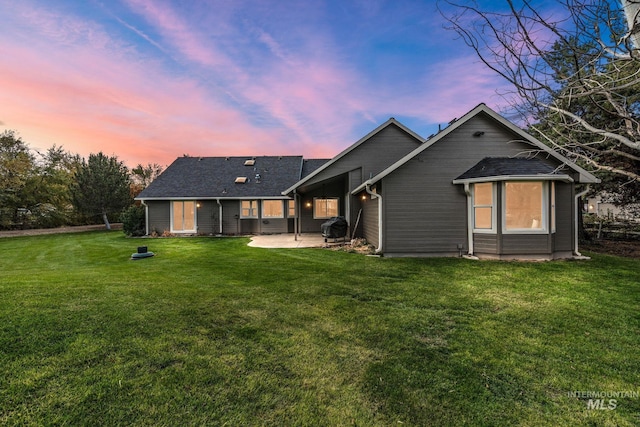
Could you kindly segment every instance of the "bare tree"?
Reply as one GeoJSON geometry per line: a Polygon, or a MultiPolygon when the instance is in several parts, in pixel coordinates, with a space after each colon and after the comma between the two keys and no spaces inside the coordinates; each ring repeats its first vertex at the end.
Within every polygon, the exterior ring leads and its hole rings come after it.
{"type": "Polygon", "coordinates": [[[620,3],[603,0],[559,0],[553,13],[540,11],[528,0],[505,0],[502,13],[481,10],[476,3],[442,0],[439,4],[441,13],[465,43],[473,49],[482,62],[509,82],[512,90],[502,94],[532,132],[536,132],[538,137],[569,158],[580,162],[593,171],[614,174],[618,179],[640,184],[640,27],[639,12],[640,0],[624,0],[620,3]]]}

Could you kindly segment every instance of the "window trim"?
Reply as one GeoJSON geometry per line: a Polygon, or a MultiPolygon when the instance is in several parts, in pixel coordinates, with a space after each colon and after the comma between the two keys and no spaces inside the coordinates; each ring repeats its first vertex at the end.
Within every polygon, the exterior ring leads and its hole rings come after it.
{"type": "Polygon", "coordinates": [[[240,200],[240,213],[239,215],[240,219],[258,219],[258,210],[259,208],[258,199],[246,199],[244,200],[240,200]],[[243,202],[249,202],[249,215],[245,216],[243,212],[244,210],[243,206],[243,202]],[[255,214],[251,215],[252,211],[255,214]]]}
{"type": "Polygon", "coordinates": [[[312,207],[313,211],[313,218],[316,219],[327,219],[332,218],[336,216],[339,216],[340,210],[339,201],[340,203],[340,198],[338,197],[314,197],[313,199],[313,203],[312,207]],[[336,211],[337,209],[336,215],[325,216],[321,216],[317,215],[316,208],[316,201],[320,201],[318,200],[336,200],[336,211]]]}
{"type": "Polygon", "coordinates": [[[171,200],[170,209],[170,233],[196,233],[198,228],[197,221],[197,200],[171,200]],[[174,225],[174,203],[182,203],[182,225],[184,228],[185,216],[185,209],[184,207],[185,203],[192,203],[194,208],[193,223],[194,229],[176,229],[174,225]]]}
{"type": "Polygon", "coordinates": [[[473,222],[473,233],[495,234],[497,230],[496,224],[497,222],[497,208],[496,204],[497,198],[497,187],[494,182],[478,182],[473,184],[472,199],[471,204],[472,202],[473,222]],[[492,201],[491,205],[475,205],[475,186],[479,184],[490,184],[491,186],[492,201]],[[476,220],[476,207],[491,207],[491,228],[475,228],[476,220]]]}
{"type": "Polygon", "coordinates": [[[261,205],[262,209],[261,214],[262,214],[262,218],[269,219],[273,219],[284,218],[284,205],[283,200],[275,199],[267,199],[262,201],[261,205]],[[281,214],[278,216],[269,216],[265,215],[265,203],[267,203],[268,202],[279,202],[280,204],[281,214]]]}
{"type": "Polygon", "coordinates": [[[503,234],[549,234],[549,190],[548,181],[525,180],[527,181],[503,181],[501,202],[502,222],[501,226],[503,234]],[[511,229],[507,229],[506,219],[507,215],[507,183],[539,183],[541,186],[541,227],[537,229],[525,228],[511,229]]]}

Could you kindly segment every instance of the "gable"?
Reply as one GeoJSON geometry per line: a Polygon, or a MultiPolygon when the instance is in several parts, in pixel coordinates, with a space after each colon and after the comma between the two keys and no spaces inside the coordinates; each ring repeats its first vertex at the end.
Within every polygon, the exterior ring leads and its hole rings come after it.
{"type": "Polygon", "coordinates": [[[293,186],[284,191],[284,195],[296,189],[304,190],[308,187],[321,182],[355,170],[360,170],[361,181],[378,173],[419,146],[423,140],[416,134],[410,131],[393,119],[392,119],[326,163],[321,167],[293,186]]]}
{"type": "Polygon", "coordinates": [[[453,179],[486,157],[535,157],[555,168],[562,166],[562,171],[577,182],[588,183],[600,182],[597,178],[531,136],[484,105],[480,105],[442,131],[426,141],[419,147],[380,173],[358,187],[352,193],[362,191],[366,185],[372,185],[413,161],[428,158],[431,165],[453,179]]]}

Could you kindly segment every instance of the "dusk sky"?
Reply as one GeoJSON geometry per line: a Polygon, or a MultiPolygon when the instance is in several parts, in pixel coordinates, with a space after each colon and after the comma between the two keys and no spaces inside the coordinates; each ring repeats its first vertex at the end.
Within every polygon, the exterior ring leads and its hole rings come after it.
{"type": "Polygon", "coordinates": [[[184,154],[196,156],[257,155],[303,155],[307,157],[333,157],[392,116],[425,137],[437,131],[438,126],[462,115],[482,101],[498,111],[504,102],[495,91],[505,83],[481,64],[471,50],[446,29],[434,1],[383,1],[371,0],[307,1],[49,0],[0,0],[2,24],[0,35],[0,130],[13,129],[34,149],[45,150],[55,144],[84,157],[99,151],[116,156],[131,167],[141,162],[167,165],[184,154]]]}

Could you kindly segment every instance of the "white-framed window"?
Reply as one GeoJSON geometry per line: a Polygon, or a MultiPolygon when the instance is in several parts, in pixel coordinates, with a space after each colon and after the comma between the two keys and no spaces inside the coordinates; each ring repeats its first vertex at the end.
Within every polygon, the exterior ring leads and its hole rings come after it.
{"type": "Polygon", "coordinates": [[[292,218],[296,216],[296,205],[295,200],[288,200],[287,203],[288,217],[291,218],[292,218]]]}
{"type": "Polygon", "coordinates": [[[283,201],[281,200],[263,200],[262,205],[262,218],[284,218],[284,214],[283,201]]]}
{"type": "Polygon", "coordinates": [[[503,202],[503,232],[508,233],[541,233],[547,231],[547,205],[546,201],[547,187],[544,182],[538,181],[522,181],[512,182],[508,181],[504,183],[503,202]]]}
{"type": "Polygon", "coordinates": [[[196,232],[196,201],[172,201],[171,208],[171,232],[196,232]]]}
{"type": "Polygon", "coordinates": [[[325,219],[337,216],[339,215],[339,198],[314,198],[313,203],[313,215],[314,219],[325,219]]]}
{"type": "Polygon", "coordinates": [[[258,200],[242,200],[241,203],[240,218],[258,218],[258,200]]]}
{"type": "Polygon", "coordinates": [[[474,232],[496,232],[495,222],[496,224],[495,205],[495,185],[490,182],[488,183],[477,183],[473,185],[473,211],[474,219],[473,228],[474,232]]]}

